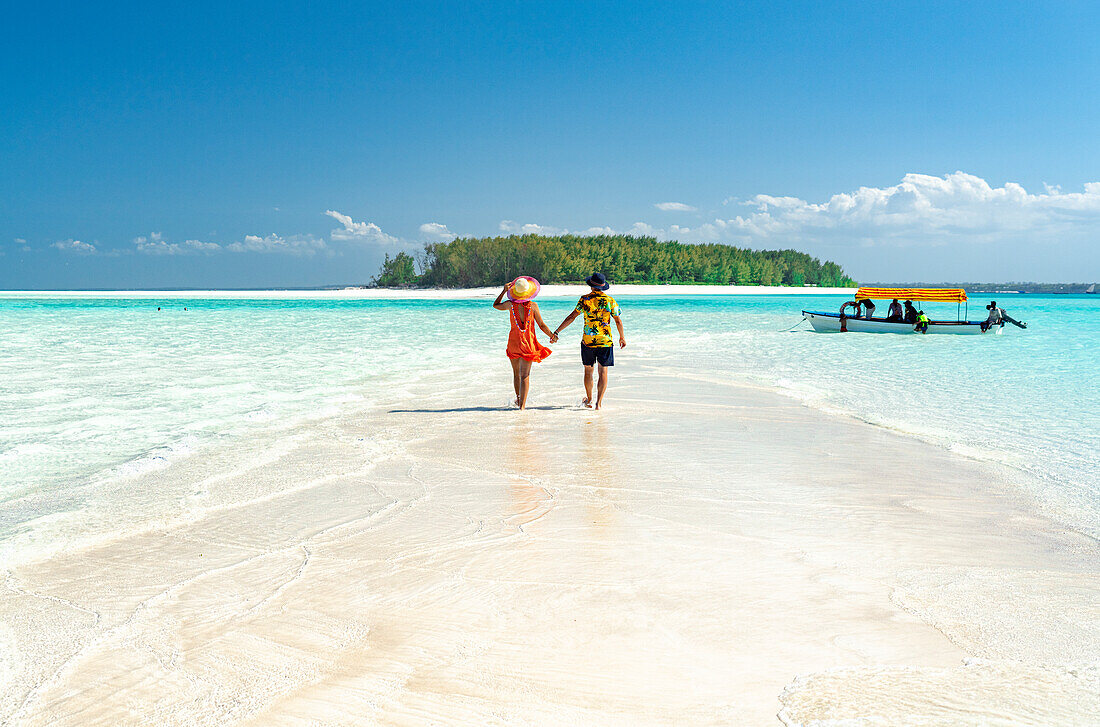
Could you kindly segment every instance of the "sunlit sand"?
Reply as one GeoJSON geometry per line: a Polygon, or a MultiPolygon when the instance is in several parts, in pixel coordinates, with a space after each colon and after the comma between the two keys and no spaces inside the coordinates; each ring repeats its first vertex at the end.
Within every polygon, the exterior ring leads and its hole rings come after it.
{"type": "MultiPolygon", "coordinates": [[[[525,413],[489,402],[482,383],[428,380],[373,407],[296,432],[272,458],[232,451],[149,474],[148,487],[176,488],[190,504],[188,516],[8,572],[0,593],[5,630],[0,632],[0,721],[31,725],[370,724],[809,724],[816,720],[866,719],[868,724],[1081,724],[1100,711],[1097,543],[1030,513],[1010,491],[1016,475],[856,421],[819,413],[768,392],[724,385],[689,371],[625,371],[613,381],[604,413],[581,409],[569,362],[550,359],[525,413]]],[[[503,368],[487,377],[495,391],[508,391],[503,368]]]]}

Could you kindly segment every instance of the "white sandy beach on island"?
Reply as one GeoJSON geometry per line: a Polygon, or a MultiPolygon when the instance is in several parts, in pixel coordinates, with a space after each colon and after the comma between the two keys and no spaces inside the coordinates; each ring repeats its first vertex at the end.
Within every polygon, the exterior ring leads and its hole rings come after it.
{"type": "MultiPolygon", "coordinates": [[[[499,287],[477,288],[381,288],[348,287],[344,288],[316,290],[291,289],[239,290],[160,290],[0,291],[0,296],[21,296],[48,295],[52,297],[152,298],[255,299],[283,298],[334,299],[456,299],[493,297],[501,291],[499,287]]],[[[854,295],[855,288],[718,285],[667,285],[625,284],[615,286],[615,296],[725,295],[854,295]]],[[[568,285],[549,284],[541,286],[540,297],[577,297],[589,291],[586,285],[568,285]]]]}
{"type": "Polygon", "coordinates": [[[1017,493],[1015,470],[980,462],[853,419],[818,412],[771,392],[716,380],[689,366],[638,364],[617,369],[606,412],[577,408],[575,362],[553,357],[538,370],[531,410],[518,413],[484,394],[509,388],[503,367],[460,382],[443,374],[388,388],[375,399],[241,447],[218,448],[142,475],[141,490],[172,494],[186,505],[181,514],[9,569],[0,587],[0,722],[22,725],[769,725],[1085,725],[1100,716],[1100,551],[1096,541],[1036,513],[1017,493]]]}

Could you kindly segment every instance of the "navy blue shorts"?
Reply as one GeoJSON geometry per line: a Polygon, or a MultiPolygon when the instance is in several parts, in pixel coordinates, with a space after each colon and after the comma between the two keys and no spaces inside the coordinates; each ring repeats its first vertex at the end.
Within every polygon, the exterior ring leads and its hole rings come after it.
{"type": "Polygon", "coordinates": [[[592,347],[581,344],[581,353],[582,363],[586,366],[591,366],[598,362],[602,367],[609,367],[614,365],[614,346],[592,347]]]}

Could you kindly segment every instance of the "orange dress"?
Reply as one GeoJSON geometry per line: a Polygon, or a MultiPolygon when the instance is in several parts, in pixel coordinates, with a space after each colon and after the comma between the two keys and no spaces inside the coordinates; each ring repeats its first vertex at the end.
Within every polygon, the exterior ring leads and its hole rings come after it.
{"type": "Polygon", "coordinates": [[[533,319],[533,314],[530,302],[523,302],[513,301],[510,306],[510,329],[507,347],[507,354],[510,359],[520,358],[534,362],[540,362],[549,356],[552,352],[549,348],[541,345],[538,341],[535,334],[536,324],[533,319]],[[517,307],[522,307],[525,313],[523,326],[519,322],[516,312],[517,307]]]}

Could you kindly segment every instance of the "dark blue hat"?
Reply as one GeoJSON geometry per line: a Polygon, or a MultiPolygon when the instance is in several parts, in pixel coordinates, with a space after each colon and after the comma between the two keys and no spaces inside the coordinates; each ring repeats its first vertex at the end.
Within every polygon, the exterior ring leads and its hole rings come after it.
{"type": "Polygon", "coordinates": [[[606,290],[609,288],[609,284],[603,274],[597,272],[590,276],[585,282],[591,287],[598,290],[606,290]]]}

